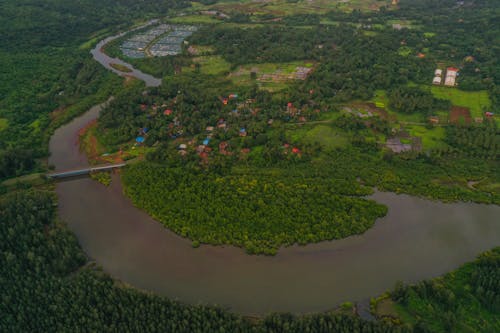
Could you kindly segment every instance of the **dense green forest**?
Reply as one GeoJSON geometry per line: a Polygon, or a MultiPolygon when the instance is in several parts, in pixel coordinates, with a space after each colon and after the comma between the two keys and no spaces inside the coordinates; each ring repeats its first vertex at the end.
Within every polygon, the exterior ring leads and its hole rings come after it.
{"type": "Polygon", "coordinates": [[[342,180],[314,178],[302,173],[263,172],[250,174],[252,170],[244,170],[226,177],[203,173],[191,173],[184,170],[139,164],[130,167],[123,178],[127,193],[138,206],[150,212],[172,230],[193,240],[194,244],[204,243],[217,244],[231,244],[243,247],[249,253],[259,253],[274,254],[281,245],[304,244],[326,240],[337,239],[364,232],[374,224],[376,218],[384,216],[386,212],[386,207],[358,196],[369,194],[370,190],[342,180]]]}

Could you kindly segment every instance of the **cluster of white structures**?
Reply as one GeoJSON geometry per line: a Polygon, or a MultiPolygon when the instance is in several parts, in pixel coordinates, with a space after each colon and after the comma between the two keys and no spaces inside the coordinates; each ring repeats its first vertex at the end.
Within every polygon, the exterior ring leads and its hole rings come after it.
{"type": "MultiPolygon", "coordinates": [[[[446,70],[446,76],[444,81],[444,85],[447,86],[454,87],[456,84],[456,79],[458,75],[458,69],[453,67],[448,67],[446,70]]],[[[432,82],[435,85],[442,85],[443,70],[439,69],[436,69],[434,74],[434,78],[432,82]]]]}
{"type": "Polygon", "coordinates": [[[181,46],[185,39],[193,34],[198,29],[194,26],[161,24],[145,32],[136,34],[122,43],[120,48],[125,55],[131,58],[143,58],[146,56],[162,56],[175,55],[180,53],[182,49],[181,46]]]}

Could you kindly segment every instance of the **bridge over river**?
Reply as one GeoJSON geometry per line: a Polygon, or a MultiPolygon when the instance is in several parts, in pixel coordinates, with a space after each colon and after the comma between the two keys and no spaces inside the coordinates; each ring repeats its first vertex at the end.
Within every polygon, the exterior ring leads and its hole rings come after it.
{"type": "Polygon", "coordinates": [[[50,173],[45,176],[48,178],[55,179],[59,179],[79,176],[89,174],[93,172],[106,171],[112,170],[118,168],[124,167],[127,163],[119,163],[115,164],[110,164],[94,166],[85,168],[68,170],[50,173]]]}

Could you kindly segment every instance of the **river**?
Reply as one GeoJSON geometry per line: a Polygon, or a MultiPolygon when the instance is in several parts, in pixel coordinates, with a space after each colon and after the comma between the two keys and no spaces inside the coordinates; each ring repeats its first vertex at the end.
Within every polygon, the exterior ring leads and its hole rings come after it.
{"type": "Polygon", "coordinates": [[[151,75],[144,73],[139,70],[135,68],[130,64],[122,60],[117,58],[113,58],[109,56],[103,52],[103,47],[110,42],[121,37],[130,32],[141,29],[158,22],[157,20],[152,20],[145,24],[138,27],[119,34],[114,36],[109,37],[100,41],[91,51],[91,53],[94,59],[101,64],[106,68],[121,76],[127,76],[134,77],[145,82],[146,86],[156,87],[161,84],[161,79],[155,77],[151,75]],[[117,64],[125,66],[129,68],[132,72],[124,72],[117,69],[111,66],[111,64],[117,64]]]}
{"type": "MultiPolygon", "coordinates": [[[[75,179],[57,183],[56,190],[59,200],[59,215],[76,235],[84,251],[114,277],[134,286],[189,303],[217,304],[243,314],[256,315],[274,311],[288,311],[302,313],[328,310],[345,301],[360,301],[379,294],[393,287],[397,281],[413,282],[441,275],[474,258],[477,254],[500,244],[500,206],[465,203],[446,204],[393,193],[376,192],[371,198],[389,207],[388,215],[378,220],[373,228],[361,235],[330,242],[284,248],[275,257],[249,256],[240,249],[231,246],[219,247],[205,245],[193,250],[190,241],[177,236],[137,208],[123,194],[119,179],[116,175],[110,188],[88,178],[75,179]]],[[[59,170],[87,166],[87,160],[78,148],[78,130],[97,117],[102,106],[100,105],[56,131],[50,141],[51,156],[49,162],[59,170]]]]}

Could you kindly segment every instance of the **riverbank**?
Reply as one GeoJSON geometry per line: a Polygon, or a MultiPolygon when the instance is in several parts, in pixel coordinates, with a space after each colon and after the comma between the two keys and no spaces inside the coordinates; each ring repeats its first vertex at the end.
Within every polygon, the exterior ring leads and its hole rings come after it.
{"type": "Polygon", "coordinates": [[[152,87],[156,87],[161,85],[162,80],[151,75],[145,73],[135,68],[130,64],[118,58],[111,57],[104,53],[105,46],[110,42],[121,37],[130,32],[142,29],[158,22],[156,20],[152,20],[147,23],[138,27],[104,39],[99,42],[91,51],[91,53],[95,60],[109,70],[123,77],[130,76],[145,82],[146,86],[152,87]]]}
{"type": "MultiPolygon", "coordinates": [[[[240,249],[229,246],[222,247],[208,246],[193,249],[189,240],[180,237],[165,228],[146,214],[133,206],[129,199],[124,197],[120,181],[116,176],[109,189],[88,178],[58,183],[56,189],[59,200],[59,215],[77,236],[84,251],[114,277],[136,287],[190,303],[218,304],[244,314],[261,314],[273,311],[288,311],[302,313],[328,310],[345,301],[356,301],[377,295],[393,287],[397,280],[413,282],[443,274],[472,259],[479,253],[497,245],[500,241],[500,227],[496,221],[500,213],[500,207],[467,203],[445,204],[397,194],[377,192],[371,198],[389,207],[388,215],[376,222],[375,226],[364,234],[336,241],[304,246],[295,246],[280,250],[275,257],[248,256],[240,249]]],[[[51,142],[51,162],[57,170],[85,166],[87,161],[76,145],[78,130],[98,116],[101,105],[56,131],[51,142]]]]}

